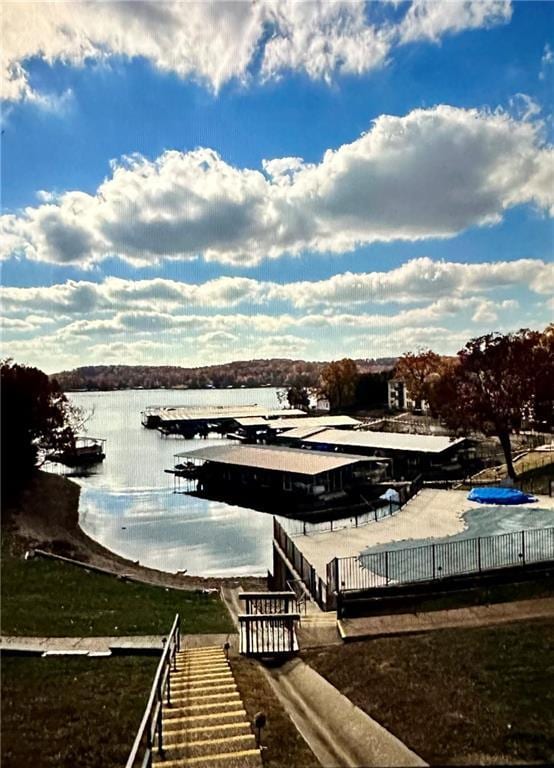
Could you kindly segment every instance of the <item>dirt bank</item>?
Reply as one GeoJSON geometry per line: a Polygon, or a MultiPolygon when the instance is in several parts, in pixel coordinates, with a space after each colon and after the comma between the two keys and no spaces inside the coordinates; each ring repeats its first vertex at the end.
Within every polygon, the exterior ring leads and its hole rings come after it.
{"type": "Polygon", "coordinates": [[[145,583],[183,589],[218,588],[223,585],[240,586],[245,589],[261,589],[265,584],[265,580],[256,577],[232,578],[199,577],[167,573],[140,565],[115,554],[86,535],[80,527],[78,511],[80,487],[69,479],[44,472],[37,471],[29,485],[16,501],[4,504],[2,527],[3,545],[13,555],[22,556],[27,549],[36,548],[81,561],[111,571],[116,575],[126,575],[145,583]]]}

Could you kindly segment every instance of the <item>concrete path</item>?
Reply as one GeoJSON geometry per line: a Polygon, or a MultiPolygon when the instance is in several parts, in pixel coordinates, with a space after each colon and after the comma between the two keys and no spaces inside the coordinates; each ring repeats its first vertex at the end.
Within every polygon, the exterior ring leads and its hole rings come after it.
{"type": "Polygon", "coordinates": [[[343,641],[350,641],[405,634],[413,634],[447,628],[484,626],[537,618],[554,617],[554,597],[529,600],[427,612],[423,613],[411,613],[338,620],[338,628],[343,641]]]}
{"type": "Polygon", "coordinates": [[[425,762],[398,739],[356,706],[318,673],[298,658],[277,669],[263,669],[272,688],[298,730],[324,768],[356,768],[378,766],[425,766],[425,762]]]}
{"type": "MultiPolygon", "coordinates": [[[[51,655],[87,655],[91,656],[130,653],[162,652],[164,635],[145,635],[143,636],[94,637],[26,637],[6,636],[0,637],[0,651],[12,653],[26,653],[38,655],[46,654],[51,655]]],[[[189,649],[208,646],[222,648],[225,642],[230,642],[232,646],[237,646],[237,636],[224,634],[205,634],[203,635],[181,635],[181,644],[183,649],[189,649]]]]}
{"type": "Polygon", "coordinates": [[[462,532],[464,528],[463,513],[469,509],[479,507],[479,503],[467,501],[467,492],[430,489],[424,489],[414,497],[395,515],[355,528],[350,528],[305,535],[297,535],[293,537],[294,542],[322,579],[326,582],[327,576],[326,565],[335,557],[356,557],[369,547],[400,541],[406,541],[408,547],[411,541],[434,537],[441,538],[462,532]]]}

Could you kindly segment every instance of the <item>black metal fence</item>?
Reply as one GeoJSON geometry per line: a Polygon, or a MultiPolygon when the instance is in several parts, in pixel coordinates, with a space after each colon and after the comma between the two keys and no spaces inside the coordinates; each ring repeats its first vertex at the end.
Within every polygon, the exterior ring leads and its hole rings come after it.
{"type": "Polygon", "coordinates": [[[324,611],[327,607],[327,585],[317,574],[314,567],[310,564],[278,521],[274,517],[274,540],[277,543],[313,598],[324,611]]]}
{"type": "Polygon", "coordinates": [[[426,581],[434,581],[451,576],[478,573],[506,567],[536,563],[554,560],[554,527],[548,527],[482,537],[463,539],[402,549],[393,549],[347,558],[336,558],[328,566],[328,581],[338,591],[361,590],[426,581]]]}
{"type": "Polygon", "coordinates": [[[288,519],[283,519],[281,526],[289,536],[306,535],[336,531],[349,528],[357,528],[393,515],[402,509],[404,505],[420,491],[424,484],[421,474],[410,483],[398,489],[399,501],[379,499],[366,502],[367,509],[344,517],[316,522],[288,519]]]}

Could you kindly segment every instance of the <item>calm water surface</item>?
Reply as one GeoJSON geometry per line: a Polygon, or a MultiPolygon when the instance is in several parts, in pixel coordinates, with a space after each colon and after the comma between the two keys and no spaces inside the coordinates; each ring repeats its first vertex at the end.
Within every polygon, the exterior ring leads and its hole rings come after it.
{"type": "Polygon", "coordinates": [[[163,472],[174,465],[173,455],[185,449],[223,443],[220,438],[191,440],[162,438],[156,430],[142,428],[140,413],[147,405],[182,405],[257,404],[274,408],[279,406],[274,388],[257,389],[176,391],[160,390],[89,393],[70,393],[70,400],[94,414],[86,425],[89,436],[107,438],[106,459],[87,476],[73,478],[81,485],[80,522],[86,533],[114,552],[148,566],[168,571],[187,570],[190,575],[224,575],[265,574],[271,565],[272,533],[272,516],[252,510],[173,493],[173,476],[163,472]]]}

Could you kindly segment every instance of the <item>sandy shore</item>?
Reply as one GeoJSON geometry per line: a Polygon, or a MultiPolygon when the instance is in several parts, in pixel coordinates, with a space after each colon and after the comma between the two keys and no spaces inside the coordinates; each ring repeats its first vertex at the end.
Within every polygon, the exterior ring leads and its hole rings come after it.
{"type": "Polygon", "coordinates": [[[124,575],[149,584],[189,590],[208,588],[218,588],[225,585],[240,586],[245,589],[259,589],[265,587],[265,580],[257,577],[224,578],[212,577],[200,577],[168,573],[137,564],[112,552],[92,539],[80,528],[78,511],[80,488],[77,484],[66,478],[38,471],[34,476],[29,486],[16,501],[4,504],[2,530],[5,545],[12,554],[22,556],[27,549],[36,548],[77,560],[108,570],[119,576],[124,575]]]}

